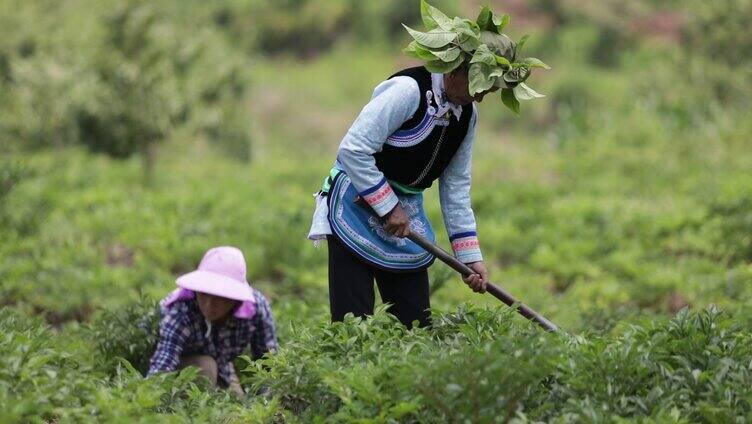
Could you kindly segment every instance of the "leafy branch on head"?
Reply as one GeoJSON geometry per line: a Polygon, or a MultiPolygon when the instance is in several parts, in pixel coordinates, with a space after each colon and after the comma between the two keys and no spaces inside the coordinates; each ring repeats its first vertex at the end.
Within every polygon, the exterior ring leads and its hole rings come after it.
{"type": "Polygon", "coordinates": [[[449,73],[463,64],[468,64],[469,94],[474,95],[494,87],[501,88],[502,102],[515,113],[519,113],[519,101],[544,97],[525,83],[534,68],[551,69],[547,64],[535,57],[520,58],[519,53],[529,37],[524,36],[516,43],[501,31],[510,23],[510,15],[495,15],[488,5],[482,6],[479,15],[475,21],[458,17],[451,18],[425,1],[421,0],[421,16],[426,32],[418,31],[402,24],[414,40],[403,51],[409,55],[424,61],[426,69],[434,73],[449,73]]]}

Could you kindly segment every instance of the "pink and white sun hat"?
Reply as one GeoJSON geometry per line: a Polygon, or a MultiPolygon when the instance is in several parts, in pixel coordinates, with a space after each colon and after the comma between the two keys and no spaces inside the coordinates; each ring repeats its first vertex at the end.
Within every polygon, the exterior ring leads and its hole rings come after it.
{"type": "Polygon", "coordinates": [[[196,292],[205,293],[241,301],[250,301],[254,300],[253,291],[246,279],[246,263],[242,252],[237,248],[229,246],[219,246],[207,251],[200,263],[197,270],[181,276],[177,278],[176,282],[179,287],[196,292]]]}

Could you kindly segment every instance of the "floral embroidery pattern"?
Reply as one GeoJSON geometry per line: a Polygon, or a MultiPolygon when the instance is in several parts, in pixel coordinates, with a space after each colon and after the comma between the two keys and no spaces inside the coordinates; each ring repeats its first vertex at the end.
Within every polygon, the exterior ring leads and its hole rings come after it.
{"type": "MultiPolygon", "coordinates": [[[[425,236],[427,232],[425,223],[419,219],[420,207],[417,201],[412,201],[405,199],[400,199],[399,203],[409,217],[410,229],[413,232],[425,236]]],[[[370,216],[368,220],[368,224],[378,237],[397,246],[405,246],[408,239],[391,235],[386,232],[380,219],[374,216],[370,216]]]]}

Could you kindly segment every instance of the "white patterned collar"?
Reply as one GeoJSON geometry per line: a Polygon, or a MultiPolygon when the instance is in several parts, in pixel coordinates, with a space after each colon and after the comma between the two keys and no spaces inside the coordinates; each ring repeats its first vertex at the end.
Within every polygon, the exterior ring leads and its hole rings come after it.
{"type": "Polygon", "coordinates": [[[438,107],[436,116],[443,116],[447,111],[451,110],[456,119],[459,120],[462,112],[462,107],[449,101],[446,96],[444,82],[444,74],[433,73],[431,74],[432,82],[432,89],[434,96],[433,96],[438,107]]]}

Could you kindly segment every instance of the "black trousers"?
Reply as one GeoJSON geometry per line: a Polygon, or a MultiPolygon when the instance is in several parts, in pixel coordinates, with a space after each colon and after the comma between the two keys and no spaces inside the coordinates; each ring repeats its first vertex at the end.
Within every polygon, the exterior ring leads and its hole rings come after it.
{"type": "Polygon", "coordinates": [[[411,272],[390,272],[379,269],[363,261],[353,253],[334,236],[328,235],[329,292],[332,321],[342,321],[345,314],[352,313],[357,317],[373,314],[375,298],[373,283],[375,279],[383,302],[391,304],[388,311],[394,315],[405,325],[411,329],[413,320],[418,320],[421,328],[430,324],[429,282],[427,270],[411,272]]]}

